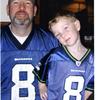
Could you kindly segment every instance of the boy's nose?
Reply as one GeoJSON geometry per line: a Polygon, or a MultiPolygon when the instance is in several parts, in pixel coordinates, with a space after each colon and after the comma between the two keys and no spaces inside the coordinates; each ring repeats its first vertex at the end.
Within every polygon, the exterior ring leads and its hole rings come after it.
{"type": "Polygon", "coordinates": [[[60,37],[65,38],[65,34],[64,33],[60,35],[62,36],[60,37]]]}

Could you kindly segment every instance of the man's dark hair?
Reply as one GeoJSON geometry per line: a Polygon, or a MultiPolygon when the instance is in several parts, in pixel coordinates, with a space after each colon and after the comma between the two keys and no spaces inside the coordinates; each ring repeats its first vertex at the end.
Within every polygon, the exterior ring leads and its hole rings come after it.
{"type": "MultiPolygon", "coordinates": [[[[37,4],[37,0],[29,0],[33,2],[32,3],[36,5],[37,4]]],[[[8,5],[10,5],[10,3],[14,0],[8,0],[8,5]]]]}

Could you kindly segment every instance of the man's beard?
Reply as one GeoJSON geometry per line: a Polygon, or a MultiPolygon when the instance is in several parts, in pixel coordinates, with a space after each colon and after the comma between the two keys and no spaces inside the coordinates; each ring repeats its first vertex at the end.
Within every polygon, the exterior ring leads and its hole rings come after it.
{"type": "Polygon", "coordinates": [[[24,20],[25,19],[22,20],[15,18],[13,20],[16,24],[21,25],[26,25],[30,23],[31,21],[29,18],[24,20]]]}
{"type": "Polygon", "coordinates": [[[26,19],[18,19],[15,15],[12,19],[11,17],[12,24],[13,23],[17,25],[27,25],[31,23],[32,22],[32,18],[27,17],[26,19]]]}

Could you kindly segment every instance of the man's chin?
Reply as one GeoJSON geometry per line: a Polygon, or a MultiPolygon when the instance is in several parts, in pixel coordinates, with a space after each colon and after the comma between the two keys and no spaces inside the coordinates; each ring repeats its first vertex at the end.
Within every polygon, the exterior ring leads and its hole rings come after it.
{"type": "Polygon", "coordinates": [[[30,20],[17,19],[15,19],[15,23],[19,25],[25,25],[29,24],[30,20]]]}

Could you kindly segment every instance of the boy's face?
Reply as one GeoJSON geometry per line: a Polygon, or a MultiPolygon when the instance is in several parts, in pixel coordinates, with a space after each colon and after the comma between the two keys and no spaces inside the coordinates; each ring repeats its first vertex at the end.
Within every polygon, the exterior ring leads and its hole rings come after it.
{"type": "Polygon", "coordinates": [[[13,23],[22,25],[25,24],[29,24],[29,22],[32,22],[33,16],[35,16],[37,8],[36,7],[32,2],[32,0],[12,0],[8,6],[7,7],[7,12],[10,17],[10,18],[12,22],[13,23]]]}
{"type": "Polygon", "coordinates": [[[58,22],[53,24],[51,27],[51,29],[56,38],[60,41],[61,44],[66,46],[70,46],[74,45],[79,38],[79,36],[80,24],[78,20],[74,21],[73,22],[71,18],[61,17],[59,17],[58,20],[58,22]]]}

